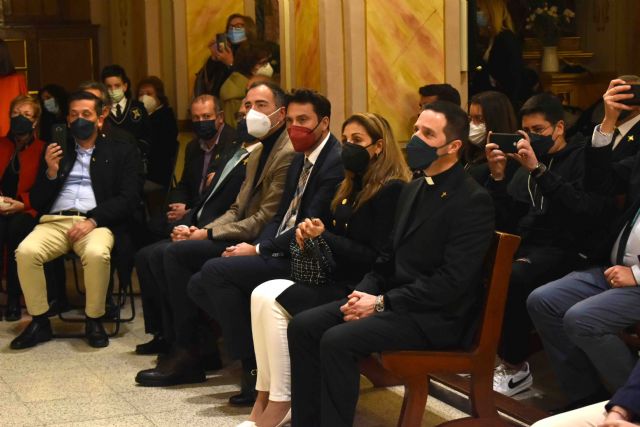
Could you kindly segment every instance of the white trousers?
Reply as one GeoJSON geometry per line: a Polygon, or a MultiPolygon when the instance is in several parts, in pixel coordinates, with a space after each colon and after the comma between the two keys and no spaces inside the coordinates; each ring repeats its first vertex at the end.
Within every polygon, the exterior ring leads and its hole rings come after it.
{"type": "Polygon", "coordinates": [[[256,390],[265,392],[269,392],[269,400],[281,402],[291,400],[291,383],[290,364],[287,334],[287,329],[291,316],[274,299],[295,282],[288,280],[278,279],[265,282],[253,290],[251,298],[251,317],[254,348],[257,364],[257,375],[256,390]]]}
{"type": "Polygon", "coordinates": [[[606,415],[605,406],[607,402],[603,401],[595,404],[546,418],[535,423],[531,427],[598,427],[604,420],[606,415]]]}

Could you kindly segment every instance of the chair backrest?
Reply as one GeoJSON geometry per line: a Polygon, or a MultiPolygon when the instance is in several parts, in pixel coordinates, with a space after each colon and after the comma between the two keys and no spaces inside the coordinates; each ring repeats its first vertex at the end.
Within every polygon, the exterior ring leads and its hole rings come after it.
{"type": "Polygon", "coordinates": [[[487,354],[495,352],[501,335],[503,317],[514,256],[520,242],[520,237],[502,232],[495,232],[492,244],[487,254],[485,265],[488,276],[485,283],[486,287],[484,306],[474,347],[475,352],[487,354]]]}

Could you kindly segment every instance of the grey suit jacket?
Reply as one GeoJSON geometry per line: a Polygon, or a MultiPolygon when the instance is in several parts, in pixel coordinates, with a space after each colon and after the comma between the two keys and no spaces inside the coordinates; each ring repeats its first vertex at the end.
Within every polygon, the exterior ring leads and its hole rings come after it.
{"type": "Polygon", "coordinates": [[[204,227],[213,229],[213,238],[217,240],[233,240],[250,242],[259,236],[262,229],[274,216],[278,208],[283,191],[288,168],[295,153],[286,131],[277,140],[268,158],[255,186],[253,185],[262,147],[259,147],[252,152],[246,167],[246,176],[235,201],[227,212],[204,227]]]}

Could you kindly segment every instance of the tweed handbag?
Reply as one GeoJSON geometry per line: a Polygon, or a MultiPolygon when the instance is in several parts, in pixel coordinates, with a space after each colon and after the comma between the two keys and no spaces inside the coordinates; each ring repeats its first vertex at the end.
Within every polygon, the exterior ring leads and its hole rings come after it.
{"type": "Polygon", "coordinates": [[[330,247],[321,236],[311,239],[308,238],[304,240],[304,248],[300,249],[295,239],[292,239],[290,246],[291,258],[291,276],[293,281],[310,285],[326,285],[331,283],[331,275],[335,268],[335,262],[330,247]]]}

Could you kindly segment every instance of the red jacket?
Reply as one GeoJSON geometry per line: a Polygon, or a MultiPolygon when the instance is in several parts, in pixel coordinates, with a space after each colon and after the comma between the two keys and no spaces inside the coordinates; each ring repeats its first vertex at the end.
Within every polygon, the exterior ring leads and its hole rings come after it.
{"type": "MultiPolygon", "coordinates": [[[[36,210],[31,207],[30,198],[30,191],[36,180],[43,158],[43,152],[45,145],[43,141],[36,138],[33,142],[18,154],[20,166],[16,199],[24,203],[25,207],[25,212],[35,217],[37,214],[36,210]]],[[[14,143],[6,137],[0,137],[0,182],[4,174],[5,170],[15,150],[14,143]]]]}

